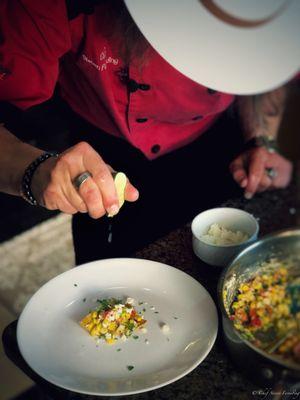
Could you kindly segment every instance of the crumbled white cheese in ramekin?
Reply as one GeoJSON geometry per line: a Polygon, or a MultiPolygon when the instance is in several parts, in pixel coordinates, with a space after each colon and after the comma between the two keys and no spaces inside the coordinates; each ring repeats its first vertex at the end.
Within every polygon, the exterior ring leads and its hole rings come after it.
{"type": "Polygon", "coordinates": [[[209,228],[206,234],[201,236],[201,240],[209,244],[220,245],[232,245],[239,244],[249,239],[249,235],[243,232],[239,231],[233,231],[226,228],[214,222],[209,228]]]}

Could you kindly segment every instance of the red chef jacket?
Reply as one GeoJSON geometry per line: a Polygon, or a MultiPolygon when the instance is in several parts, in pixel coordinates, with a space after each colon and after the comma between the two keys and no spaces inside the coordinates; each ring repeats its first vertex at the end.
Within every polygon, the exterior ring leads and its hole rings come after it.
{"type": "Polygon", "coordinates": [[[90,15],[81,15],[69,22],[64,0],[0,0],[0,100],[7,101],[22,109],[26,109],[47,100],[52,96],[56,83],[60,82],[61,94],[74,111],[96,126],[111,134],[125,139],[143,152],[148,159],[152,159],[192,142],[204,132],[233,101],[234,96],[215,91],[196,83],[183,75],[171,66],[151,47],[147,54],[147,61],[141,66],[138,59],[125,68],[118,54],[117,45],[104,34],[106,25],[111,22],[103,17],[103,6],[97,6],[94,13],[90,15]]]}

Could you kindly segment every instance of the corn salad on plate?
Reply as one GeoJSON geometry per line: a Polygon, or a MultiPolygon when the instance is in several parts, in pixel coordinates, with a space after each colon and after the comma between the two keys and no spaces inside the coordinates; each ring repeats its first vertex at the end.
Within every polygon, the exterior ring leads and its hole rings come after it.
{"type": "Polygon", "coordinates": [[[147,322],[142,314],[133,307],[134,299],[128,298],[125,300],[113,298],[101,300],[97,299],[99,306],[93,311],[92,311],[81,320],[80,324],[84,329],[88,331],[90,335],[96,338],[102,339],[109,344],[114,344],[119,340],[125,341],[135,333],[140,333],[138,332],[147,333],[146,329],[142,326],[147,322]]]}
{"type": "Polygon", "coordinates": [[[31,368],[41,376],[56,385],[80,393],[109,396],[139,393],[158,388],[173,382],[188,374],[206,357],[213,345],[217,334],[218,322],[215,304],[206,290],[193,278],[180,270],[161,263],[138,259],[123,258],[97,261],[74,268],[52,279],[31,298],[20,316],[17,329],[17,340],[22,355],[31,368]]]}

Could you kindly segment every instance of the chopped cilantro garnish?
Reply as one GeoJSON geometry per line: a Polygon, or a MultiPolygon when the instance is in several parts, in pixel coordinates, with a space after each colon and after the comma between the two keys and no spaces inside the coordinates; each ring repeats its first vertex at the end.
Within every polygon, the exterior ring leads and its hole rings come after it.
{"type": "Polygon", "coordinates": [[[142,305],[143,303],[141,300],[139,303],[138,301],[138,305],[142,305]]]}
{"type": "Polygon", "coordinates": [[[76,288],[78,286],[75,282],[74,285],[76,288]]]}
{"type": "Polygon", "coordinates": [[[86,302],[86,298],[82,298],[84,299],[81,301],[86,302]]]}
{"type": "Polygon", "coordinates": [[[120,352],[121,350],[121,348],[119,348],[118,347],[117,352],[120,352]]]}
{"type": "Polygon", "coordinates": [[[153,313],[157,314],[160,312],[156,311],[153,313]]]}
{"type": "Polygon", "coordinates": [[[146,309],[144,307],[142,311],[145,312],[146,312],[146,309]]]}
{"type": "Polygon", "coordinates": [[[131,332],[135,327],[134,323],[133,323],[129,321],[128,320],[125,324],[126,329],[130,330],[131,332]]]}
{"type": "Polygon", "coordinates": [[[173,318],[176,320],[179,318],[175,316],[173,318]]]}
{"type": "Polygon", "coordinates": [[[111,309],[117,304],[121,303],[123,301],[120,299],[113,298],[110,298],[106,299],[101,299],[103,300],[97,299],[97,303],[99,303],[99,305],[97,309],[98,312],[107,311],[111,309]]]}
{"type": "Polygon", "coordinates": [[[127,368],[130,372],[131,371],[134,369],[134,366],[130,365],[128,365],[127,368]]]}
{"type": "Polygon", "coordinates": [[[139,338],[139,336],[135,335],[131,336],[134,338],[132,339],[136,339],[135,340],[139,338]]]}

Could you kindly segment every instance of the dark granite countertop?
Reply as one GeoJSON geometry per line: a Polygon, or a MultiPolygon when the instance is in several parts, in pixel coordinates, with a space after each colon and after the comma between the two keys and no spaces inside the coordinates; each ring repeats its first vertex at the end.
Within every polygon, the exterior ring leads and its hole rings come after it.
{"type": "MultiPolygon", "coordinates": [[[[145,400],[151,399],[156,400],[189,400],[217,400],[226,399],[239,400],[261,398],[256,396],[252,393],[259,388],[252,383],[237,370],[227,355],[221,336],[221,328],[216,342],[212,350],[203,362],[189,374],[178,381],[157,390],[135,395],[112,397],[118,399],[145,400]]],[[[162,262],[178,268],[188,273],[201,283],[210,293],[217,303],[216,289],[221,270],[220,268],[208,266],[202,262],[193,254],[190,225],[188,224],[164,237],[135,254],[136,257],[162,262]]],[[[298,207],[299,202],[296,184],[292,184],[288,189],[269,192],[256,195],[253,199],[248,201],[242,198],[231,199],[221,206],[235,207],[246,210],[258,218],[260,226],[260,236],[279,230],[297,226],[300,221],[298,207]]],[[[12,326],[6,332],[6,350],[10,358],[28,374],[36,378],[21,359],[17,349],[14,334],[16,326],[12,326]]],[[[98,399],[98,397],[80,395],[57,389],[52,385],[47,385],[47,390],[55,394],[55,398],[67,400],[71,399],[82,400],[98,399]]],[[[45,386],[45,380],[41,383],[45,386]]]]}

